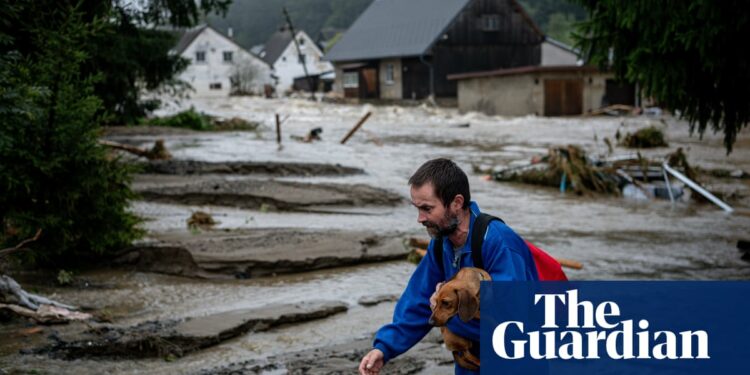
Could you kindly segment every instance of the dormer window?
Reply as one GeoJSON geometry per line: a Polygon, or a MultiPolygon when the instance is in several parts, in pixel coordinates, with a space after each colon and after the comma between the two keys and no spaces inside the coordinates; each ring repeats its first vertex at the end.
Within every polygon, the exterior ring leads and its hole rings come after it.
{"type": "Polygon", "coordinates": [[[305,39],[303,38],[299,38],[298,42],[300,46],[304,45],[305,41],[305,39]]]}

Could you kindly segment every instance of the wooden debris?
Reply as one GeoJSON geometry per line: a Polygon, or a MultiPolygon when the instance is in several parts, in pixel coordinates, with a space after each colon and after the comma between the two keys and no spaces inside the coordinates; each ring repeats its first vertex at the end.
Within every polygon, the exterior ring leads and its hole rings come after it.
{"type": "Polygon", "coordinates": [[[277,144],[280,145],[281,145],[281,123],[280,118],[278,113],[276,114],[275,115],[276,128],[277,140],[277,144]]]}
{"type": "Polygon", "coordinates": [[[6,275],[0,276],[0,302],[0,309],[8,310],[24,317],[30,318],[41,324],[50,324],[65,323],[74,320],[87,320],[92,318],[92,315],[75,311],[75,307],[57,302],[44,297],[29,293],[22,289],[18,283],[13,279],[6,275]]]}
{"type": "Polygon", "coordinates": [[[115,149],[125,151],[138,156],[147,158],[149,160],[167,160],[172,158],[171,154],[169,153],[164,145],[164,140],[160,139],[156,141],[151,149],[143,149],[138,147],[105,140],[99,140],[99,144],[115,149]]]}
{"type": "Polygon", "coordinates": [[[586,114],[588,116],[609,115],[632,114],[636,114],[640,111],[636,107],[620,104],[612,105],[596,109],[591,111],[586,114]]]}
{"type": "Polygon", "coordinates": [[[583,264],[580,262],[572,260],[561,258],[553,257],[562,267],[574,269],[579,270],[583,268],[583,264]]]}
{"type": "Polygon", "coordinates": [[[372,114],[371,112],[367,112],[358,122],[345,136],[341,141],[340,144],[345,144],[352,135],[364,124],[371,115],[372,114]]]}
{"type": "Polygon", "coordinates": [[[195,211],[187,221],[188,228],[201,228],[205,229],[213,226],[217,223],[210,214],[202,211],[195,211]]]}
{"type": "Polygon", "coordinates": [[[563,189],[571,189],[578,194],[598,193],[619,195],[618,181],[614,170],[604,167],[597,166],[590,162],[584,151],[578,146],[570,145],[566,147],[549,148],[548,155],[539,163],[516,167],[495,173],[494,178],[499,181],[513,181],[553,187],[559,187],[563,189]]]}
{"type": "Polygon", "coordinates": [[[640,129],[632,134],[628,133],[624,138],[620,145],[630,148],[645,148],[668,147],[668,145],[664,137],[664,133],[659,129],[653,126],[640,129]]]}

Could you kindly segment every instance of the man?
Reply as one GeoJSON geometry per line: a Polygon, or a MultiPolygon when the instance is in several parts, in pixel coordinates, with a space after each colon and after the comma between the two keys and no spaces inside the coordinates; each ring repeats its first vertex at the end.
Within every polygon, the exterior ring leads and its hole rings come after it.
{"type": "MultiPolygon", "coordinates": [[[[434,159],[423,164],[409,180],[412,204],[418,209],[418,222],[425,226],[432,239],[427,254],[417,267],[395,309],[392,323],[384,326],[377,332],[372,349],[362,360],[359,367],[360,374],[378,374],[386,362],[405,352],[421,340],[432,328],[428,321],[435,302],[434,297],[442,282],[453,277],[460,268],[473,266],[470,241],[473,224],[480,213],[478,205],[471,201],[468,179],[465,173],[452,161],[445,159],[434,159]],[[434,253],[436,239],[443,239],[443,270],[437,263],[434,253]]],[[[485,269],[495,281],[524,280],[537,280],[538,276],[533,258],[523,239],[502,222],[495,220],[488,225],[481,251],[485,269]]],[[[474,348],[479,349],[479,321],[475,319],[465,324],[457,317],[453,317],[446,325],[451,332],[474,341],[474,348]]],[[[456,366],[455,374],[471,374],[475,372],[456,366]]]]}

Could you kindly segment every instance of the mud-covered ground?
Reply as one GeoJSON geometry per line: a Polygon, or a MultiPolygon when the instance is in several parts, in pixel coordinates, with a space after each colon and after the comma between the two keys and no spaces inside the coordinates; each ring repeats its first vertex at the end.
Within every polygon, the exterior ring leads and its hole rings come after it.
{"type": "MultiPolygon", "coordinates": [[[[555,145],[577,144],[593,155],[608,154],[604,139],[652,125],[664,130],[670,147],[641,151],[645,156],[660,157],[681,146],[692,164],[701,168],[750,171],[750,135],[741,132],[733,153],[727,156],[720,135],[706,134],[703,141],[689,135],[687,124],[671,117],[505,118],[426,107],[362,106],[236,97],[183,103],[215,116],[242,118],[264,124],[258,131],[213,133],[162,129],[113,129],[105,133],[106,139],[147,147],[162,138],[175,160],[148,164],[133,185],[143,196],[131,208],[145,219],[146,237],[107,268],[79,273],[72,287],[56,287],[33,274],[17,276],[24,287],[101,313],[112,323],[47,327],[35,334],[26,323],[16,321],[0,325],[0,368],[8,372],[99,374],[162,373],[216,374],[353,373],[375,330],[390,320],[393,308],[415,265],[406,262],[402,239],[413,235],[426,237],[408,200],[407,179],[422,162],[435,157],[452,157],[469,175],[473,198],[483,210],[501,217],[522,235],[556,256],[581,261],[585,268],[566,271],[571,279],[749,279],[749,265],[739,259],[737,240],[750,237],[750,179],[704,177],[706,187],[723,192],[737,211],[730,215],[710,204],[631,201],[620,197],[562,195],[557,189],[488,181],[472,171],[474,166],[485,168],[521,165],[555,145]],[[280,321],[262,329],[250,328],[247,322],[270,306],[292,306],[313,300],[334,310],[329,314],[308,313],[304,319],[280,321]],[[85,349],[87,341],[75,340],[86,334],[92,343],[114,343],[105,351],[122,349],[122,334],[137,343],[156,343],[157,355],[67,357],[53,354],[85,349]],[[185,342],[187,351],[158,351],[182,342],[171,328],[186,324],[223,329],[185,342]],[[186,221],[196,210],[210,213],[217,223],[211,228],[188,228],[186,221]],[[367,110],[374,114],[344,146],[339,141],[367,110]],[[322,140],[307,144],[293,139],[321,126],[322,140]],[[282,126],[282,146],[276,144],[274,113],[289,117],[282,126]],[[226,325],[208,324],[218,319],[226,325]]],[[[449,355],[433,336],[386,368],[387,373],[453,373],[449,355]]],[[[614,156],[635,152],[615,146],[614,156]]]]}

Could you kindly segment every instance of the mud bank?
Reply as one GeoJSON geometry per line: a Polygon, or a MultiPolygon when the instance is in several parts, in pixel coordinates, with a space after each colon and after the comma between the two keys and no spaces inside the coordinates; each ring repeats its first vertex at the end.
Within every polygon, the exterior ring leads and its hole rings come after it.
{"type": "MultiPolygon", "coordinates": [[[[309,374],[341,374],[356,373],[360,360],[372,348],[372,341],[368,339],[361,339],[343,344],[313,349],[271,357],[266,360],[253,360],[200,371],[196,375],[251,375],[270,373],[309,374]]],[[[453,360],[448,350],[440,345],[441,340],[435,329],[428,336],[408,352],[388,363],[381,371],[386,374],[396,374],[400,375],[420,373],[435,374],[453,374],[453,360]]]]}
{"type": "Polygon", "coordinates": [[[152,236],[153,241],[136,247],[119,258],[114,264],[133,267],[137,270],[192,277],[219,278],[225,277],[252,278],[276,274],[295,273],[328,268],[401,259],[406,259],[407,252],[399,235],[377,235],[367,232],[329,231],[310,231],[291,229],[265,229],[261,230],[234,232],[206,232],[198,236],[183,233],[157,234],[152,236]]]}
{"type": "Polygon", "coordinates": [[[365,174],[364,170],[357,168],[343,166],[339,164],[282,162],[212,162],[189,160],[156,160],[141,164],[144,173],[151,174],[185,175],[208,174],[228,174],[237,175],[260,174],[278,176],[288,176],[292,175],[307,176],[337,176],[359,174],[365,174]]]}
{"type": "Polygon", "coordinates": [[[211,180],[190,178],[174,178],[167,184],[158,182],[156,178],[145,175],[137,180],[133,187],[143,200],[156,202],[192,205],[214,205],[241,208],[287,211],[325,212],[327,207],[334,206],[394,206],[402,202],[402,197],[392,192],[362,184],[315,184],[286,181],[262,180],[239,180],[232,181],[220,179],[211,180]]]}
{"type": "Polygon", "coordinates": [[[261,332],[280,325],[298,323],[327,317],[348,310],[346,304],[340,302],[322,301],[313,301],[304,303],[273,305],[260,308],[235,310],[179,321],[152,321],[125,328],[102,326],[65,338],[53,336],[56,342],[52,345],[32,350],[33,354],[48,354],[53,358],[69,360],[84,358],[109,358],[124,359],[158,357],[181,357],[191,352],[213,346],[232,338],[250,332],[261,332]]]}

